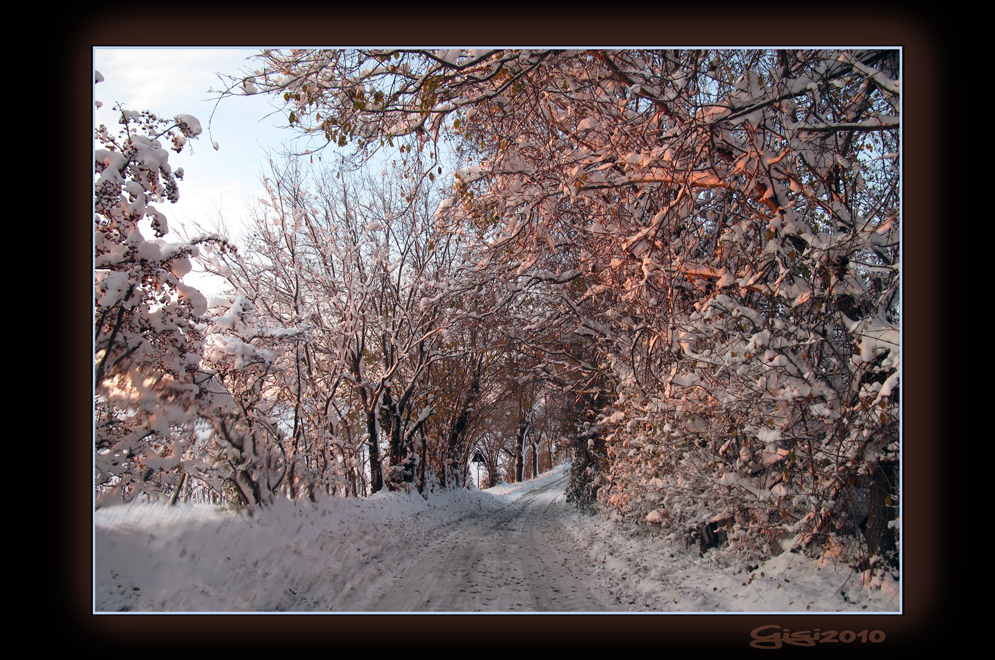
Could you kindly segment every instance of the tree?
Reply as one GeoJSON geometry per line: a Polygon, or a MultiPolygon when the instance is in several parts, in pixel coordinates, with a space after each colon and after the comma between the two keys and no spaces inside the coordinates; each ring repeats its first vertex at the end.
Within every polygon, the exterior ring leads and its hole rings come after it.
{"type": "MultiPolygon", "coordinates": [[[[429,372],[445,369],[438,364],[471,350],[446,338],[459,317],[460,284],[455,278],[454,237],[436,227],[427,197],[402,190],[400,178],[360,176],[345,171],[321,170],[309,176],[292,160],[268,179],[269,198],[259,210],[238,254],[220,254],[207,268],[229,281],[233,294],[250,300],[274,328],[281,328],[285,340],[293,336],[294,346],[277,359],[276,373],[282,374],[270,393],[289,403],[282,422],[293,428],[294,446],[315,448],[323,444],[340,448],[343,466],[355,466],[357,452],[365,450],[370,491],[423,486],[431,418],[439,413],[443,400],[427,380],[429,372]]],[[[463,431],[455,427],[450,433],[450,453],[466,454],[457,441],[463,431]]]]}
{"type": "Polygon", "coordinates": [[[236,501],[254,506],[269,503],[278,495],[285,494],[293,500],[303,493],[313,501],[317,491],[344,485],[336,481],[334,471],[317,469],[322,460],[328,461],[328,447],[321,443],[321,435],[308,443],[301,429],[304,417],[300,401],[288,397],[285,392],[293,390],[293,369],[288,369],[285,359],[288,354],[298,358],[303,329],[272,325],[244,294],[214,301],[203,350],[202,364],[225,385],[235,404],[228,414],[209,420],[213,428],[219,466],[223,466],[223,484],[234,493],[236,501]]]}
{"type": "MultiPolygon", "coordinates": [[[[899,454],[898,208],[899,69],[897,51],[766,50],[510,51],[339,50],[263,52],[261,69],[237,83],[284,97],[292,124],[321,145],[355,145],[358,158],[384,147],[436,154],[447,139],[465,161],[436,217],[472,237],[494,257],[477,268],[503,281],[510,297],[547,284],[556,290],[549,313],[573,313],[576,333],[593,341],[619,384],[616,401],[599,422],[607,448],[609,487],[597,491],[602,502],[679,534],[722,523],[729,545],[740,553],[761,555],[855,539],[860,519],[868,516],[864,560],[888,547],[898,494],[892,478],[899,454]],[[862,495],[870,482],[874,502],[862,495]]],[[[421,178],[434,174],[435,162],[421,169],[421,178]]]]}
{"type": "Polygon", "coordinates": [[[202,244],[214,244],[225,250],[225,245],[214,236],[173,243],[164,240],[169,231],[166,217],[152,204],[179,199],[178,184],[183,172],[171,170],[164,139],[176,153],[202,131],[197,119],[185,114],[166,119],[147,111],[131,111],[119,106],[121,128],[117,135],[101,124],[96,130],[94,202],[94,353],[95,478],[101,504],[162,492],[164,474],[171,474],[174,485],[184,473],[199,474],[199,468],[211,462],[193,426],[199,417],[215,418],[231,403],[223,387],[199,366],[203,333],[198,324],[208,302],[196,289],[181,282],[202,244]],[[146,240],[139,225],[147,220],[156,238],[146,240]]]}

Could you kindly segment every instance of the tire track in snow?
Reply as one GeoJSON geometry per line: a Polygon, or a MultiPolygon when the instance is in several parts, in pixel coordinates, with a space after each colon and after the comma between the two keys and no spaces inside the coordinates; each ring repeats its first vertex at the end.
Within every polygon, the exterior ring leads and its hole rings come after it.
{"type": "Polygon", "coordinates": [[[539,489],[526,493],[506,506],[441,534],[383,554],[378,561],[365,567],[351,581],[339,600],[331,609],[342,611],[512,612],[517,611],[607,611],[605,605],[581,579],[591,573],[586,554],[574,546],[561,527],[560,513],[566,480],[565,476],[539,489]]]}

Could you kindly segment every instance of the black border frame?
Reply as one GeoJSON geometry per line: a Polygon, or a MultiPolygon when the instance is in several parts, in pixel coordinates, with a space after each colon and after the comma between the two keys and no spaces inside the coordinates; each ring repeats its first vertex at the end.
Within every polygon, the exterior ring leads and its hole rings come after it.
{"type": "Polygon", "coordinates": [[[54,608],[75,648],[140,650],[150,656],[219,653],[251,656],[308,648],[331,655],[353,650],[375,654],[405,653],[420,648],[430,653],[508,653],[566,649],[728,650],[752,653],[750,630],[771,624],[794,630],[883,630],[887,638],[882,644],[820,644],[803,652],[887,656],[931,644],[953,644],[957,635],[948,624],[957,607],[952,561],[950,452],[962,448],[941,446],[954,427],[940,388],[951,368],[941,363],[942,303],[954,294],[941,282],[948,274],[941,222],[952,196],[945,196],[939,164],[952,161],[940,136],[941,104],[949,99],[951,55],[945,55],[935,19],[855,9],[853,14],[775,9],[769,12],[729,10],[720,5],[674,11],[663,8],[583,16],[578,5],[548,13],[519,12],[497,5],[485,12],[453,6],[428,7],[419,14],[287,7],[253,13],[246,9],[206,10],[192,6],[188,16],[170,14],[184,9],[120,10],[120,16],[87,16],[74,23],[75,31],[63,44],[56,72],[69,72],[68,99],[56,112],[72,121],[70,192],[64,214],[59,307],[51,324],[63,348],[58,357],[64,460],[58,509],[62,512],[46,609],[54,608]],[[92,287],[92,235],[83,211],[92,207],[91,140],[92,47],[112,45],[175,46],[240,46],[260,43],[353,46],[379,43],[416,44],[615,46],[804,46],[899,46],[903,48],[903,355],[903,614],[847,614],[375,615],[96,615],[92,613],[91,402],[92,368],[89,357],[92,287]]]}

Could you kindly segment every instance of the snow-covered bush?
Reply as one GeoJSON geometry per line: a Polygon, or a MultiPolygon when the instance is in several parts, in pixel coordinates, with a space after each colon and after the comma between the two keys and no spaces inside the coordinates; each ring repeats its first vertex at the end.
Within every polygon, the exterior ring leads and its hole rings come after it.
{"type": "Polygon", "coordinates": [[[229,401],[223,387],[210,375],[200,370],[202,331],[197,325],[208,303],[201,293],[182,281],[202,243],[216,241],[212,238],[169,243],[167,218],[153,204],[178,201],[178,173],[168,163],[169,149],[180,152],[187,140],[201,134],[200,122],[188,114],[165,119],[146,111],[136,112],[119,107],[121,129],[116,135],[103,124],[96,129],[94,200],[94,367],[95,481],[101,503],[132,498],[143,492],[154,494],[177,480],[183,471],[197,472],[208,458],[194,424],[200,416],[213,417],[223,412],[229,401]],[[140,226],[146,220],[150,229],[140,226]]]}

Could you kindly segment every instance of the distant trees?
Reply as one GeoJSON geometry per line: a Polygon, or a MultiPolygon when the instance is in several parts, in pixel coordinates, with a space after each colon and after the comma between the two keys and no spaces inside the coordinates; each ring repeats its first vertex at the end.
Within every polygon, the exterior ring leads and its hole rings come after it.
{"type": "Polygon", "coordinates": [[[473,240],[477,275],[502,282],[508,302],[542,291],[541,317],[591,343],[600,358],[558,357],[575,373],[601,374],[616,382],[615,400],[596,424],[608,465],[597,495],[604,504],[682,535],[711,524],[734,550],[749,557],[864,538],[862,554],[869,564],[888,554],[896,536],[899,388],[899,67],[897,50],[766,50],[512,51],[379,49],[266,51],[260,70],[238,81],[239,89],[281,95],[291,124],[314,139],[311,148],[353,145],[360,157],[393,145],[409,154],[431,154],[415,178],[434,179],[440,146],[450,143],[464,162],[436,216],[442,225],[473,240]]]}
{"type": "Polygon", "coordinates": [[[458,279],[463,258],[457,233],[435,223],[431,196],[405,193],[398,179],[324,170],[311,177],[292,161],[266,181],[271,197],[257,211],[240,253],[219,253],[207,268],[228,281],[234,292],[291,342],[273,362],[278,378],[272,385],[268,398],[284,402],[283,425],[292,431],[295,447],[307,454],[327,445],[338,458],[315,472],[315,458],[304,458],[309,473],[323,480],[326,488],[337,480],[351,485],[344,492],[351,494],[464,483],[475,422],[490,372],[484,343],[488,332],[472,315],[472,283],[458,279]]]}

